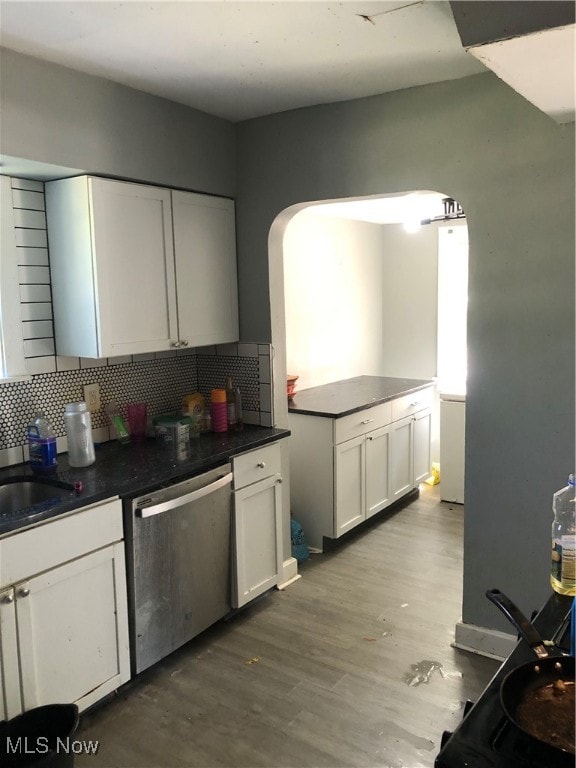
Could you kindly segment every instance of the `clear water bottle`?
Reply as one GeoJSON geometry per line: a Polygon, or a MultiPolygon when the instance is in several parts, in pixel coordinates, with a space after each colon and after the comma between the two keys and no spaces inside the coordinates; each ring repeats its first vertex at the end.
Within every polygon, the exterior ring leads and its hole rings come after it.
{"type": "Polygon", "coordinates": [[[552,526],[552,548],[551,585],[556,592],[565,595],[576,596],[576,474],[570,474],[567,486],[556,492],[553,496],[553,506],[554,520],[552,526]]]}
{"type": "Polygon", "coordinates": [[[52,427],[42,411],[38,411],[36,415],[27,428],[27,439],[29,447],[29,462],[34,472],[48,472],[55,471],[57,467],[57,451],[56,436],[52,427]]]}
{"type": "Polygon", "coordinates": [[[75,403],[70,403],[65,406],[64,419],[68,442],[68,455],[69,465],[73,467],[83,467],[88,466],[95,462],[95,455],[91,424],[91,417],[86,404],[84,401],[75,403]]]}

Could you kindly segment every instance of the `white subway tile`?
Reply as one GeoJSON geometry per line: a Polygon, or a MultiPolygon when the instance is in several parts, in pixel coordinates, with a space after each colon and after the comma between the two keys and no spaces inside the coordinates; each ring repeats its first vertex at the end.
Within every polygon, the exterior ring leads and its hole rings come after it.
{"type": "Polygon", "coordinates": [[[20,304],[21,318],[23,321],[44,320],[52,320],[52,305],[48,302],[44,302],[42,303],[34,303],[20,304]]]}
{"type": "Polygon", "coordinates": [[[92,358],[80,358],[80,368],[83,369],[96,368],[105,367],[107,364],[107,358],[100,358],[96,359],[92,358]]]}
{"type": "Polygon", "coordinates": [[[13,177],[12,176],[11,181],[13,190],[17,189],[30,190],[34,191],[43,192],[44,188],[43,182],[29,179],[25,179],[13,177]]]}
{"type": "Polygon", "coordinates": [[[271,413],[261,412],[260,417],[260,422],[261,426],[267,427],[271,427],[273,426],[272,419],[272,415],[271,413]]]}
{"type": "Polygon", "coordinates": [[[271,383],[271,371],[270,360],[269,356],[265,355],[259,355],[258,359],[259,361],[259,375],[260,383],[271,383]]]}
{"type": "Polygon", "coordinates": [[[48,266],[18,266],[19,282],[22,285],[26,284],[45,285],[50,285],[50,274],[48,266]]]}
{"type": "Polygon", "coordinates": [[[15,227],[20,228],[26,228],[42,230],[46,230],[47,227],[45,214],[43,210],[34,210],[20,209],[14,208],[14,217],[15,227]]]}
{"type": "Polygon", "coordinates": [[[260,383],[260,410],[270,412],[271,410],[271,388],[269,384],[260,383]]]}
{"type": "Polygon", "coordinates": [[[30,358],[26,360],[26,364],[27,372],[31,375],[36,375],[46,373],[51,373],[56,372],[55,356],[53,354],[49,356],[30,358]]]}
{"type": "MultiPolygon", "coordinates": [[[[36,339],[24,340],[24,354],[25,358],[34,358],[52,355],[53,357],[55,354],[54,338],[42,338],[40,339],[36,339]]],[[[55,363],[54,365],[54,371],[55,369],[55,363]]]]}
{"type": "Polygon", "coordinates": [[[237,346],[238,350],[238,356],[247,357],[258,357],[258,344],[239,343],[237,346]]]}
{"type": "Polygon", "coordinates": [[[237,344],[233,343],[229,343],[227,344],[221,344],[216,347],[216,354],[219,356],[238,356],[238,349],[237,344]]]}
{"type": "Polygon", "coordinates": [[[37,339],[49,337],[53,338],[53,326],[51,320],[45,320],[41,321],[31,321],[22,323],[23,340],[37,339]]]}
{"type": "Polygon", "coordinates": [[[48,266],[49,262],[48,255],[48,249],[44,248],[36,248],[20,247],[16,249],[17,261],[18,265],[23,266],[48,266]]]}
{"type": "Polygon", "coordinates": [[[75,370],[80,368],[80,360],[78,357],[66,356],[56,356],[56,363],[57,371],[64,371],[75,370]]]}
{"type": "Polygon", "coordinates": [[[0,450],[0,467],[7,467],[16,464],[22,463],[24,460],[24,455],[22,446],[16,446],[0,450]]]}
{"type": "Polygon", "coordinates": [[[51,291],[49,285],[20,285],[20,299],[22,303],[33,302],[51,302],[51,291]]]}
{"type": "Polygon", "coordinates": [[[47,248],[47,234],[45,230],[37,229],[20,229],[16,228],[15,233],[16,245],[26,247],[34,247],[47,248]]]}

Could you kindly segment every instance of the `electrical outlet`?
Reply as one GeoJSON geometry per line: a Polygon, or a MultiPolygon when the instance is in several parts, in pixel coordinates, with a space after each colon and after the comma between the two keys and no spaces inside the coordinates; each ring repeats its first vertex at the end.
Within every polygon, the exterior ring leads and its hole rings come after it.
{"type": "Polygon", "coordinates": [[[99,383],[86,384],[83,389],[84,393],[84,398],[89,411],[93,413],[101,409],[100,392],[99,383]]]}

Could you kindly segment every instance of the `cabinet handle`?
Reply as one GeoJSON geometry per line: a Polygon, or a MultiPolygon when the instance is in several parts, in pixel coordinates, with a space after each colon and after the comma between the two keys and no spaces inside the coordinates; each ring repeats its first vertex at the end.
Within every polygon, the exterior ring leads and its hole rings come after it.
{"type": "Polygon", "coordinates": [[[189,343],[187,340],[183,340],[180,342],[182,347],[188,347],[189,343]]]}
{"type": "Polygon", "coordinates": [[[265,462],[258,462],[256,466],[259,468],[263,469],[266,466],[265,462]]]}
{"type": "Polygon", "coordinates": [[[171,346],[174,348],[179,348],[181,345],[180,341],[175,341],[177,342],[172,342],[171,346]]]}
{"type": "Polygon", "coordinates": [[[372,436],[368,436],[367,439],[367,440],[371,440],[369,441],[373,440],[373,437],[372,436]]]}
{"type": "Polygon", "coordinates": [[[23,598],[28,597],[30,593],[30,589],[28,588],[23,588],[18,591],[18,596],[19,598],[23,598]]]}
{"type": "Polygon", "coordinates": [[[10,593],[3,596],[1,602],[4,604],[10,604],[14,602],[14,597],[12,593],[10,593]]]}
{"type": "Polygon", "coordinates": [[[361,424],[364,425],[371,423],[375,420],[373,419],[369,419],[361,421],[361,424]]]}
{"type": "Polygon", "coordinates": [[[415,401],[409,404],[410,409],[411,408],[418,406],[420,403],[420,401],[415,401]]]}
{"type": "Polygon", "coordinates": [[[282,477],[278,477],[276,481],[277,483],[281,483],[283,482],[283,478],[282,477]]]}

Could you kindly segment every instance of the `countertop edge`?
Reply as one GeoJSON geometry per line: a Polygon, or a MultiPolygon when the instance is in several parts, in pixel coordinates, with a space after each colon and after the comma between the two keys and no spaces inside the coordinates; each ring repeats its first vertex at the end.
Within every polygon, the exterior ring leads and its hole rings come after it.
{"type": "Polygon", "coordinates": [[[434,380],[428,382],[417,386],[407,388],[397,393],[381,397],[369,402],[341,411],[320,410],[292,405],[289,401],[288,410],[289,415],[308,415],[326,418],[338,419],[357,412],[369,409],[411,393],[434,386],[434,380]]]}
{"type": "MultiPolygon", "coordinates": [[[[21,517],[16,517],[7,521],[0,521],[0,539],[43,524],[101,502],[137,496],[150,491],[164,484],[172,484],[195,476],[230,461],[236,456],[289,437],[291,433],[289,429],[271,427],[252,435],[247,431],[243,433],[245,440],[235,435],[235,440],[241,440],[240,444],[219,447],[205,457],[187,462],[166,464],[155,477],[147,482],[139,476],[131,478],[130,474],[122,481],[106,485],[105,480],[85,483],[85,491],[61,502],[52,508],[21,517]]],[[[59,455],[59,468],[54,477],[61,480],[72,481],[84,478],[98,470],[98,462],[100,451],[122,455],[123,450],[111,441],[96,451],[96,463],[87,468],[77,469],[68,467],[66,454],[59,455]]],[[[0,479],[15,475],[35,477],[28,464],[20,464],[0,470],[0,479]]],[[[152,439],[147,441],[149,450],[155,450],[156,442],[152,439]]],[[[165,449],[158,447],[159,457],[166,457],[165,449]]]]}

